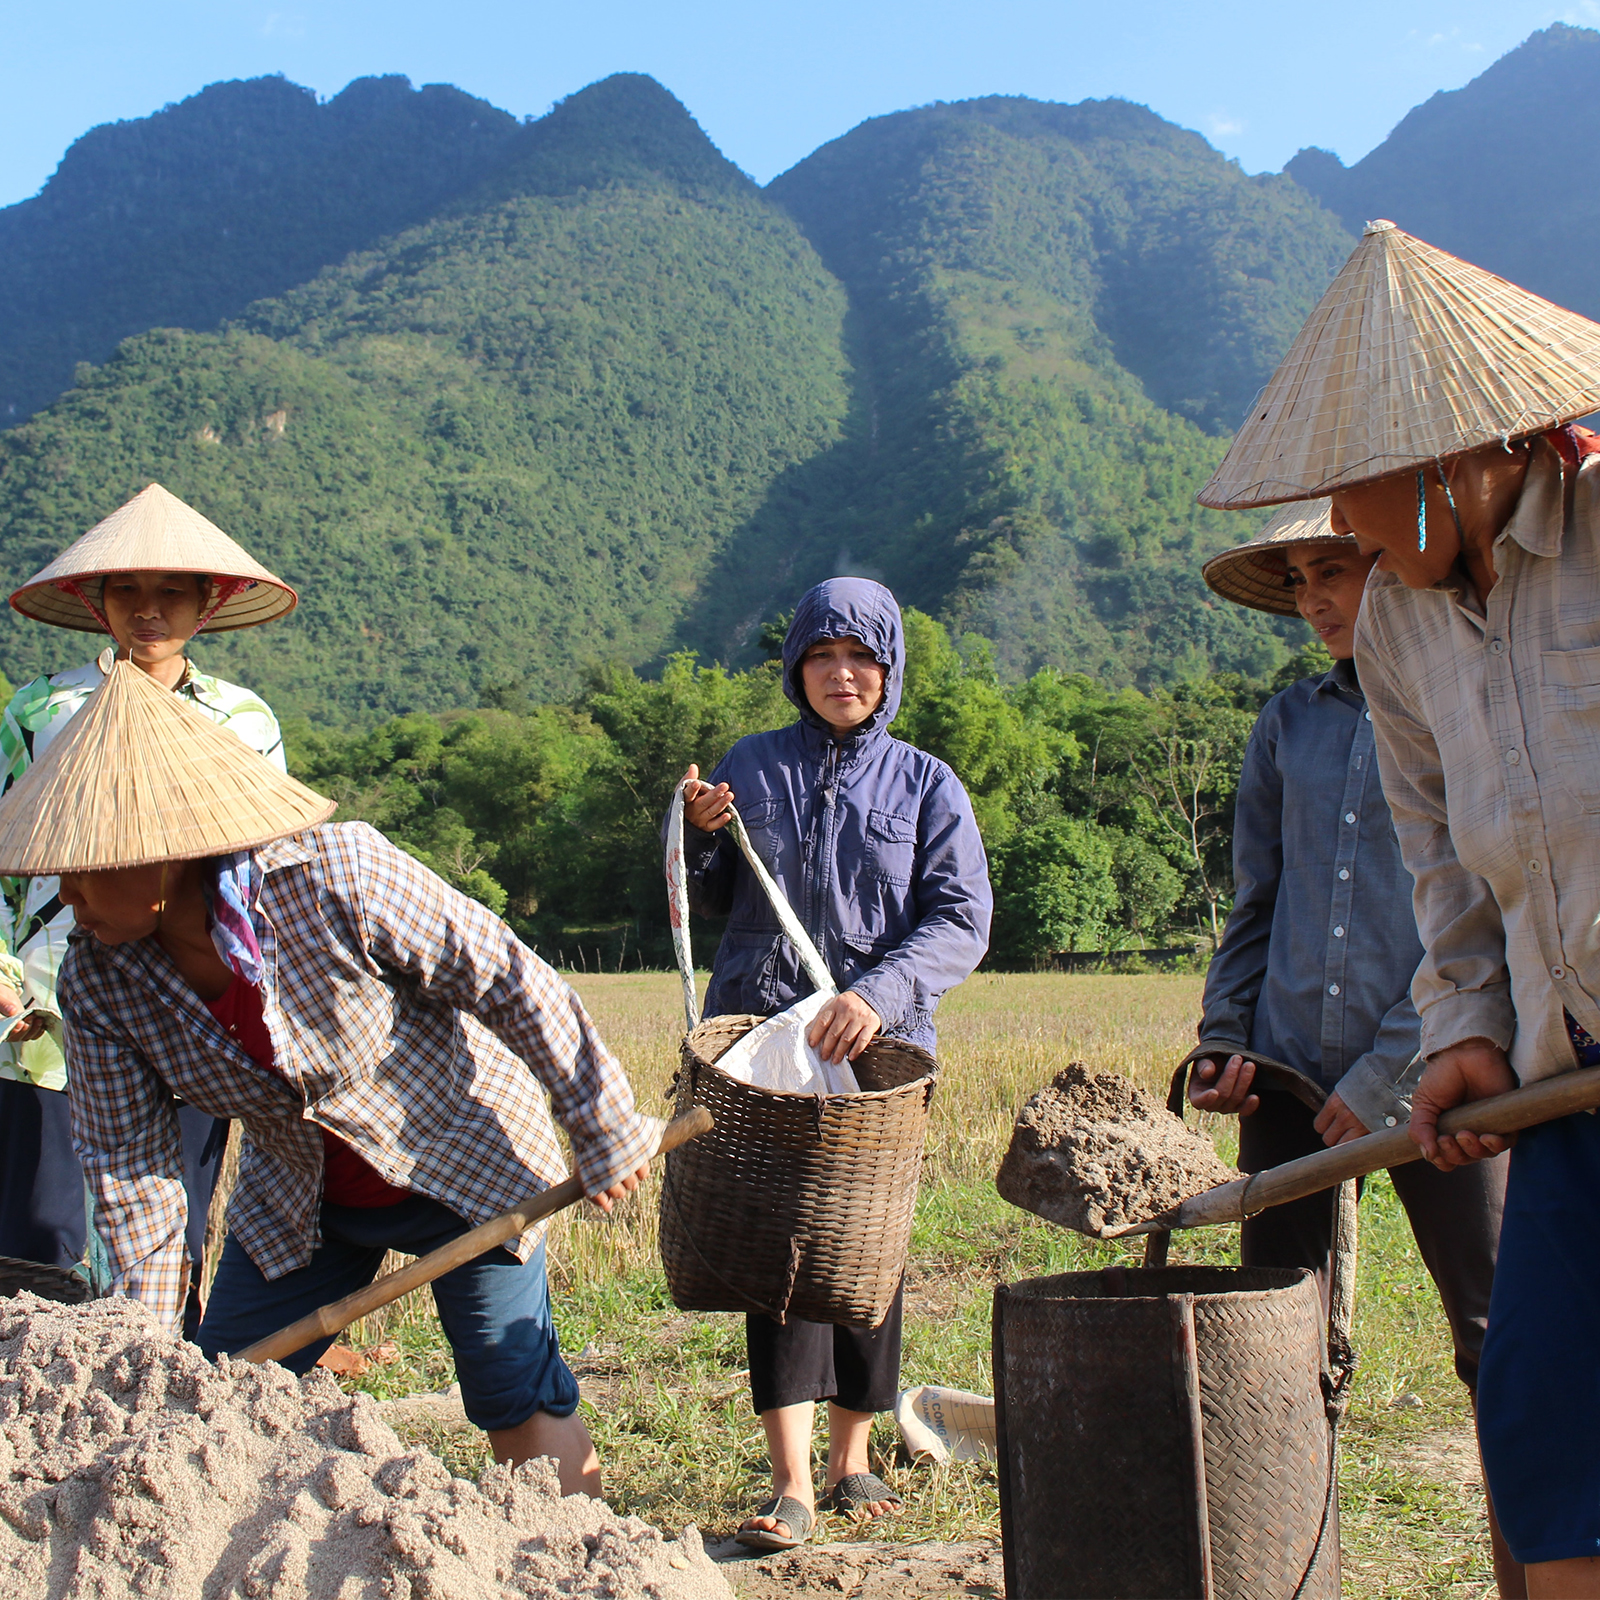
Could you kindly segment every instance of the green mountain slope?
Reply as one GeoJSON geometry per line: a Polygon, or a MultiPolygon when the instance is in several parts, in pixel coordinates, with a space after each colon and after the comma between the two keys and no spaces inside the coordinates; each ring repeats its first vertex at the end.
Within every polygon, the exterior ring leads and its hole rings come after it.
{"type": "Polygon", "coordinates": [[[805,506],[781,541],[765,528],[731,548],[707,601],[701,646],[747,633],[762,603],[843,565],[886,575],[909,602],[997,639],[1004,667],[1023,673],[1051,664],[1123,681],[1173,678],[1219,662],[1265,673],[1284,657],[1279,626],[1212,603],[1197,574],[1202,559],[1252,525],[1197,508],[1191,499],[1223,449],[1216,435],[1246,406],[1348,249],[1337,222],[1285,179],[1249,179],[1199,139],[1124,101],[1061,106],[998,97],[877,118],[827,146],[769,186],[849,290],[857,387],[847,436],[825,464],[809,463],[784,489],[805,506]]]}
{"type": "Polygon", "coordinates": [[[1428,241],[1500,274],[1584,315],[1600,319],[1600,277],[1594,266],[1600,247],[1600,196],[1585,179],[1582,152],[1600,142],[1600,32],[1558,23],[1539,31],[1460,90],[1438,93],[1406,115],[1384,142],[1348,169],[1330,151],[1303,149],[1285,168],[1289,175],[1336,213],[1354,233],[1370,218],[1386,217],[1428,241]]]}
{"type": "Polygon", "coordinates": [[[18,422],[70,385],[77,361],[105,361],[120,339],[158,325],[208,329],[263,296],[281,293],[356,249],[430,216],[445,202],[498,168],[519,126],[515,118],[450,86],[432,85],[414,92],[404,77],[359,79],[326,104],[279,77],[219,83],[149,118],[97,127],[75,142],[39,196],[0,210],[0,424],[18,422]]]}
{"type": "MultiPolygon", "coordinates": [[[[761,192],[718,154],[681,105],[650,79],[622,74],[580,92],[537,123],[497,127],[471,184],[462,175],[426,220],[346,256],[210,332],[152,329],[129,339],[46,411],[0,435],[0,581],[16,581],[152,477],[190,499],[302,590],[301,611],[285,626],[201,643],[202,660],[293,709],[332,723],[521,694],[563,701],[594,662],[647,666],[683,646],[738,665],[758,659],[760,629],[817,579],[844,570],[883,576],[908,604],[996,639],[1000,669],[1022,675],[1048,664],[1122,683],[1170,682],[1218,665],[1268,675],[1299,629],[1214,603],[1198,577],[1203,558],[1254,525],[1194,506],[1230,422],[1257,388],[1348,247],[1337,222],[1288,178],[1249,179],[1198,138],[1122,101],[1056,106],[1004,97],[922,109],[864,123],[761,192]]],[[[88,642],[9,618],[0,657],[11,677],[80,660],[88,642]]]]}
{"type": "MultiPolygon", "coordinates": [[[[523,680],[538,697],[568,695],[584,664],[603,658],[648,662],[668,645],[721,539],[759,513],[771,480],[831,442],[847,403],[840,340],[845,301],[791,221],[718,155],[680,105],[649,79],[622,76],[592,87],[520,133],[491,186],[446,214],[334,269],[218,334],[153,331],[130,340],[46,413],[0,436],[0,544],[7,581],[24,576],[83,527],[153,477],[195,503],[302,590],[302,608],[287,625],[201,642],[206,663],[261,688],[277,705],[333,720],[423,706],[473,704],[492,683],[523,680]]],[[[12,677],[82,658],[86,641],[12,619],[0,649],[12,677]]]]}

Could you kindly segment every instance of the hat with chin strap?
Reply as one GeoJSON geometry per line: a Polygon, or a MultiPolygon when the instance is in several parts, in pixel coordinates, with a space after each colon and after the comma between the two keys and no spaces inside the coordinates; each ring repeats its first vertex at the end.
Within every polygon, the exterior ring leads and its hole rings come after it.
{"type": "Polygon", "coordinates": [[[1397,471],[1422,469],[1454,454],[1543,432],[1600,408],[1600,326],[1381,221],[1368,222],[1363,238],[1318,303],[1241,426],[1216,472],[1197,498],[1216,508],[1246,508],[1317,498],[1397,471]]]}
{"type": "Polygon", "coordinates": [[[260,625],[286,615],[298,604],[295,590],[260,564],[215,524],[157,483],[153,483],[92,528],[11,596],[11,607],[25,616],[59,627],[92,632],[110,632],[97,593],[90,592],[96,581],[115,573],[138,571],[185,572],[210,579],[212,587],[196,632],[220,632],[260,625]]]}

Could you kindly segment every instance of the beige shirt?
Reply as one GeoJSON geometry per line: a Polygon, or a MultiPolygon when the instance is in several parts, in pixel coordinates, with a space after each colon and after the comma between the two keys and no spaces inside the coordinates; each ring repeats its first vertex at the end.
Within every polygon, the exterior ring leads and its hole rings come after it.
{"type": "Polygon", "coordinates": [[[1600,1038],[1600,457],[1564,471],[1553,447],[1540,442],[1514,514],[1493,547],[1498,582],[1482,606],[1463,576],[1426,591],[1407,590],[1393,574],[1372,574],[1357,625],[1356,661],[1375,726],[1381,774],[1405,860],[1416,881],[1414,910],[1426,955],[1413,983],[1424,1056],[1471,1037],[1486,1037],[1507,1048],[1520,1080],[1527,1082],[1573,1070],[1576,1062],[1561,1013],[1564,1007],[1590,1034],[1600,1038]]]}

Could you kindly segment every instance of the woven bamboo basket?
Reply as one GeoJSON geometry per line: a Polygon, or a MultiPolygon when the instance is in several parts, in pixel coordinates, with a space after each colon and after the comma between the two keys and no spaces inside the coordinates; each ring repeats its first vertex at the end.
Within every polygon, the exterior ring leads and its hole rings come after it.
{"type": "Polygon", "coordinates": [[[0,1256],[0,1298],[26,1292],[57,1303],[74,1304],[82,1303],[92,1298],[92,1290],[84,1279],[67,1269],[20,1259],[0,1256]]]}
{"type": "Polygon", "coordinates": [[[852,1063],[864,1093],[825,1097],[768,1091],[731,1078],[714,1063],[762,1017],[724,1014],[700,1023],[685,1037],[677,1086],[677,1114],[705,1104],[716,1122],[712,1131],[667,1156],[660,1211],[660,1249],[673,1302],[683,1310],[763,1313],[782,1323],[791,1319],[874,1328],[883,1320],[899,1285],[908,1248],[936,1064],[930,1053],[903,1041],[879,1040],[852,1063]]]}
{"type": "Polygon", "coordinates": [[[1189,1596],[1220,1600],[1337,1600],[1340,1588],[1336,1477],[1325,1354],[1326,1324],[1314,1278],[1301,1270],[1180,1266],[1065,1274],[1000,1287],[994,1306],[994,1354],[1006,1592],[1012,1600],[1189,1596]]]}

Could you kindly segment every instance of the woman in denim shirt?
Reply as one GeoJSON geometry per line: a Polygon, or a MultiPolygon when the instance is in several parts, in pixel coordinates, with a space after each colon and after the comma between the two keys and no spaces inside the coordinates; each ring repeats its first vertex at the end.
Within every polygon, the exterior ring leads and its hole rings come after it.
{"type": "MultiPolygon", "coordinates": [[[[745,861],[722,830],[735,800],[755,846],[828,964],[840,992],[816,1017],[809,1040],[830,1061],[856,1057],[880,1032],[934,1049],[933,1013],[942,994],[969,975],[986,951],[992,902],[985,855],[967,794],[948,765],[888,734],[902,695],[905,650],[899,609],[890,591],[870,580],[845,578],[821,583],[801,598],[783,648],[784,689],[801,714],[791,727],[741,739],[702,784],[690,766],[685,859],[692,910],[729,918],[706,997],[705,1014],[775,1013],[813,990],[745,861]]],[[[767,1431],[775,1493],[740,1529],[740,1541],[761,1548],[786,1548],[804,1541],[815,1521],[810,1455],[814,1401],[829,1399],[828,1502],[836,1509],[876,1516],[899,1504],[891,1489],[867,1469],[872,1414],[892,1407],[898,1387],[902,1301],[898,1292],[882,1325],[871,1330],[746,1318],[753,1401],[767,1431]]]]}
{"type": "MultiPolygon", "coordinates": [[[[1404,865],[1378,773],[1372,721],[1353,666],[1355,624],[1372,558],[1332,532],[1326,499],[1288,507],[1253,541],[1212,560],[1204,574],[1215,592],[1256,609],[1303,616],[1335,659],[1331,671],[1293,683],[1268,702],[1251,733],[1234,809],[1235,902],[1207,975],[1199,1039],[1238,1047],[1196,1063],[1188,1098],[1199,1109],[1240,1116],[1240,1168],[1254,1172],[1409,1119],[1421,1028],[1409,985],[1423,954],[1412,909],[1413,880],[1404,865]],[[1255,1087],[1251,1051],[1285,1063],[1322,1085],[1329,1097],[1317,1115],[1284,1090],[1255,1087]]],[[[1457,1374],[1475,1396],[1505,1193],[1507,1158],[1502,1156],[1447,1175],[1420,1161],[1392,1168],[1390,1176],[1450,1322],[1457,1374]]],[[[1245,1265],[1312,1268],[1327,1298],[1335,1191],[1266,1210],[1242,1224],[1241,1260],[1245,1265]]],[[[1502,1594],[1522,1594],[1520,1575],[1490,1510],[1490,1525],[1502,1594]]]]}

